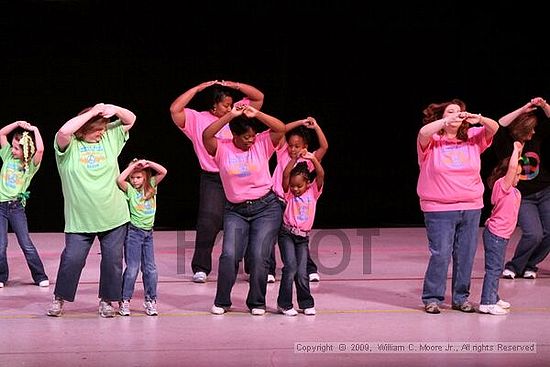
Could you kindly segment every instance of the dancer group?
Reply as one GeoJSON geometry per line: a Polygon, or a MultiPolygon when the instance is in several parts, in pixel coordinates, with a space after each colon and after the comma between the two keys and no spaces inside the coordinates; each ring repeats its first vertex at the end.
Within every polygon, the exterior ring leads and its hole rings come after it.
{"type": "MultiPolygon", "coordinates": [[[[210,313],[221,316],[232,309],[231,294],[241,262],[250,278],[246,306],[253,316],[265,315],[267,282],[275,282],[275,251],[279,250],[283,264],[276,309],[285,316],[316,315],[316,309],[309,282],[320,280],[316,265],[309,253],[309,236],[313,227],[317,203],[323,191],[325,172],[321,162],[328,149],[328,141],[316,119],[310,116],[287,123],[263,111],[264,94],[254,86],[240,82],[211,80],[190,88],[174,100],[170,107],[173,122],[191,142],[201,169],[195,247],[191,264],[195,283],[206,283],[213,268],[212,254],[216,236],[223,230],[223,243],[218,263],[217,286],[210,313]],[[203,109],[189,107],[199,93],[207,102],[203,109]],[[269,161],[275,153],[277,164],[271,171],[269,161]],[[317,149],[309,151],[312,138],[317,149]],[[292,300],[295,287],[296,303],[292,300]]],[[[536,278],[539,263],[550,253],[550,172],[546,165],[546,141],[550,135],[550,107],[542,97],[536,97],[497,121],[467,110],[464,102],[458,99],[430,104],[424,111],[424,122],[417,139],[419,172],[417,192],[424,217],[430,255],[424,279],[421,298],[426,313],[439,314],[444,304],[448,269],[452,262],[451,308],[458,311],[505,315],[512,305],[498,294],[499,278],[536,278]],[[479,307],[470,300],[470,285],[486,185],[491,192],[492,213],[484,224],[483,241],[485,260],[485,274],[479,307]],[[496,152],[499,159],[485,185],[481,176],[481,154],[490,147],[496,152]],[[505,250],[518,223],[522,234],[512,259],[505,264],[505,250]]],[[[46,313],[57,318],[65,312],[67,302],[75,301],[81,274],[94,240],[99,240],[101,252],[98,313],[102,317],[129,316],[137,277],[141,270],[144,290],[143,309],[148,316],[157,316],[157,273],[153,242],[157,187],[168,172],[162,164],[137,156],[120,172],[118,161],[137,116],[128,109],[111,104],[99,103],[84,109],[62,125],[55,135],[54,150],[64,198],[65,246],[61,253],[52,302],[46,313]]],[[[40,166],[44,147],[38,128],[25,121],[16,121],[0,129],[0,156],[2,160],[0,191],[0,289],[8,284],[7,241],[8,225],[14,230],[36,285],[48,288],[49,280],[37,250],[28,233],[25,208],[30,182],[40,166]]]]}

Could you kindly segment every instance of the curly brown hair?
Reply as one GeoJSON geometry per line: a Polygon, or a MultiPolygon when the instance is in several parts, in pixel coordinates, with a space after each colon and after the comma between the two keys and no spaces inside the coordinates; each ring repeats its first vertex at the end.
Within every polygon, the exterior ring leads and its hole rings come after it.
{"type": "MultiPolygon", "coordinates": [[[[450,101],[439,103],[433,103],[423,110],[423,116],[424,114],[423,123],[424,125],[443,118],[444,112],[448,105],[454,104],[459,106],[461,112],[466,110],[466,104],[462,100],[454,98],[450,101]]],[[[459,128],[457,132],[457,138],[462,141],[467,141],[468,137],[468,131],[470,124],[464,121],[459,128]]],[[[446,132],[442,128],[438,133],[442,135],[446,132]]]]}

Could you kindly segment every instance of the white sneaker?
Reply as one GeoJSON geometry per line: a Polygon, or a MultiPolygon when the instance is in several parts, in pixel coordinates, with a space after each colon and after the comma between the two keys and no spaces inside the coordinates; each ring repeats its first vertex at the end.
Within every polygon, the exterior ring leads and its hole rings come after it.
{"type": "Polygon", "coordinates": [[[312,308],[307,308],[303,310],[305,316],[306,315],[315,315],[316,313],[316,311],[314,307],[310,307],[312,308]]]}
{"type": "Polygon", "coordinates": [[[201,271],[194,273],[192,280],[196,283],[206,283],[207,278],[207,274],[204,272],[199,272],[201,271]]]}
{"type": "Polygon", "coordinates": [[[530,279],[535,279],[537,277],[537,273],[533,271],[529,271],[529,270],[524,272],[523,278],[530,279]]]}
{"type": "Polygon", "coordinates": [[[124,300],[121,302],[119,302],[119,308],[118,313],[122,316],[130,316],[131,312],[130,311],[130,301],[128,300],[124,300]]]}
{"type": "Polygon", "coordinates": [[[497,301],[496,305],[497,305],[504,309],[508,309],[512,306],[511,305],[510,303],[505,301],[501,299],[502,300],[497,301]]]}
{"type": "Polygon", "coordinates": [[[309,274],[309,281],[312,282],[318,282],[320,281],[320,277],[318,273],[313,273],[309,274]]]}
{"type": "Polygon", "coordinates": [[[259,308],[252,308],[251,310],[251,314],[255,316],[263,316],[265,313],[266,312],[265,309],[259,308]]]}
{"type": "Polygon", "coordinates": [[[101,300],[99,303],[99,315],[104,318],[112,318],[115,316],[115,312],[113,307],[112,306],[111,302],[109,302],[101,300]]]}
{"type": "Polygon", "coordinates": [[[38,283],[38,286],[41,287],[49,287],[50,284],[48,279],[44,280],[43,280],[38,283]]]}
{"type": "Polygon", "coordinates": [[[158,312],[156,308],[156,301],[154,300],[149,300],[144,302],[144,307],[147,315],[150,316],[157,316],[158,314],[158,312]]]}
{"type": "Polygon", "coordinates": [[[298,314],[298,312],[293,308],[292,308],[285,310],[280,307],[278,307],[278,311],[286,316],[297,316],[298,314]]]}
{"type": "Polygon", "coordinates": [[[0,288],[4,288],[4,283],[2,282],[0,282],[0,288]]]}
{"type": "Polygon", "coordinates": [[[268,274],[267,281],[267,283],[275,283],[275,279],[276,280],[274,275],[270,274],[268,274]]]}
{"type": "Polygon", "coordinates": [[[48,310],[46,315],[51,316],[58,317],[62,315],[63,311],[64,300],[63,299],[59,299],[54,297],[52,304],[48,310]]]}
{"type": "Polygon", "coordinates": [[[508,314],[508,311],[496,304],[491,304],[493,305],[480,305],[478,311],[481,313],[495,315],[504,315],[508,314]]]}
{"type": "Polygon", "coordinates": [[[514,279],[516,276],[516,274],[512,271],[508,269],[504,269],[503,273],[502,274],[503,278],[510,279],[514,279]]]}
{"type": "Polygon", "coordinates": [[[219,307],[215,305],[213,305],[210,312],[215,315],[223,315],[227,310],[227,309],[223,307],[219,307]]]}

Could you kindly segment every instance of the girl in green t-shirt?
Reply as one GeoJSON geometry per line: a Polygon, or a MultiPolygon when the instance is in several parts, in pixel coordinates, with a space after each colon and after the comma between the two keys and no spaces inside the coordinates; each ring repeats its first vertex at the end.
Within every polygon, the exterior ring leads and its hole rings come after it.
{"type": "Polygon", "coordinates": [[[27,189],[34,175],[39,168],[43,156],[44,146],[38,128],[25,121],[17,121],[0,128],[0,157],[2,161],[2,166],[0,172],[0,289],[6,285],[9,274],[7,258],[8,232],[8,225],[11,227],[17,238],[30,270],[34,283],[42,287],[49,287],[49,281],[37,250],[29,235],[25,206],[28,195],[27,189]],[[11,133],[11,145],[8,137],[11,133]]]}
{"type": "Polygon", "coordinates": [[[156,187],[165,176],[167,172],[166,168],[159,164],[151,161],[134,159],[122,173],[117,177],[117,183],[121,190],[126,193],[130,214],[130,222],[124,248],[124,257],[126,265],[123,276],[123,286],[122,301],[119,307],[119,314],[123,316],[130,316],[130,301],[134,291],[136,279],[141,267],[144,290],[144,307],[147,315],[152,316],[158,315],[156,308],[158,274],[154,258],[153,229],[156,210],[156,187]],[[152,171],[157,172],[153,177],[152,171]]]}

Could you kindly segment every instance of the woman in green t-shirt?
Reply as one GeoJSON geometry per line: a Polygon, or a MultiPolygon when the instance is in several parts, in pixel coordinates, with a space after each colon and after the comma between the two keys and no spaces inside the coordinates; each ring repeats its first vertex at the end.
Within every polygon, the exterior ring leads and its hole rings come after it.
{"type": "Polygon", "coordinates": [[[86,109],[63,125],[56,134],[54,146],[58,170],[61,180],[64,199],[65,237],[65,247],[62,253],[55,286],[53,302],[47,314],[51,316],[62,316],[64,301],[74,301],[78,284],[87,256],[96,237],[100,241],[101,255],[99,290],[99,313],[101,317],[113,317],[115,313],[111,303],[121,301],[122,295],[122,274],[123,246],[130,217],[124,193],[117,187],[116,180],[120,172],[117,159],[128,138],[128,132],[135,122],[136,116],[129,110],[110,104],[100,103],[86,109]],[[112,123],[110,118],[117,118],[112,123]]]}

